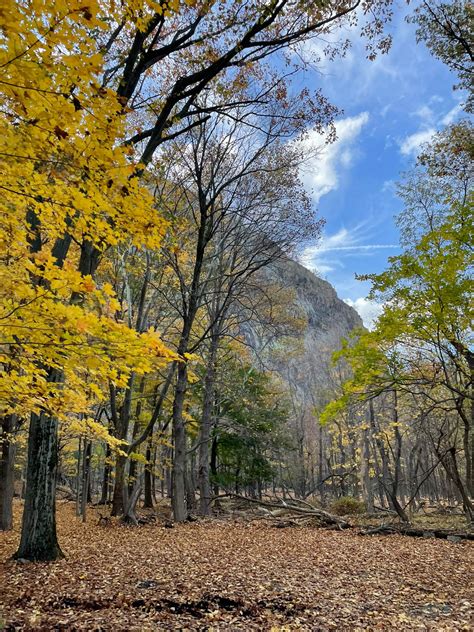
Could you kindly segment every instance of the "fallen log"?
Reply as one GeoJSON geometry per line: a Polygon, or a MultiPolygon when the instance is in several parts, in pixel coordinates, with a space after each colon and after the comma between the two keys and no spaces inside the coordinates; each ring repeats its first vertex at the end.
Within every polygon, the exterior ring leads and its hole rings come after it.
{"type": "Polygon", "coordinates": [[[434,529],[415,527],[404,525],[385,524],[377,527],[359,531],[358,535],[403,535],[412,537],[431,538],[445,539],[454,542],[459,542],[465,540],[474,541],[474,532],[466,531],[462,532],[444,529],[434,529]]]}
{"type": "Polygon", "coordinates": [[[56,488],[58,499],[69,501],[75,501],[76,499],[76,491],[72,489],[72,488],[65,485],[57,485],[56,488]]]}
{"type": "Polygon", "coordinates": [[[226,497],[235,498],[239,500],[265,508],[276,509],[279,513],[274,515],[273,518],[284,517],[289,518],[288,514],[292,514],[294,520],[294,514],[302,517],[315,518],[320,522],[329,525],[336,526],[341,529],[351,528],[353,526],[344,519],[318,508],[313,507],[307,503],[304,507],[285,501],[278,501],[272,502],[249,498],[237,494],[229,493],[218,496],[221,498],[226,497]]]}

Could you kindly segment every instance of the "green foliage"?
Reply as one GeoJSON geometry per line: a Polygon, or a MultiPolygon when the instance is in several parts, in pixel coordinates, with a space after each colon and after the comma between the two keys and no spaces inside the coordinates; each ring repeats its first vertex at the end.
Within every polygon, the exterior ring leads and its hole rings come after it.
{"type": "Polygon", "coordinates": [[[345,343],[335,359],[344,359],[352,368],[352,378],[343,385],[341,396],[326,407],[321,416],[322,423],[332,419],[351,402],[376,396],[388,389],[411,392],[416,384],[418,389],[435,388],[449,390],[438,395],[433,391],[430,396],[442,402],[447,396],[451,398],[451,406],[459,411],[470,387],[469,372],[472,344],[472,271],[474,262],[471,243],[474,232],[473,219],[472,164],[472,126],[464,122],[441,133],[423,155],[414,174],[410,174],[399,190],[407,206],[402,215],[405,251],[389,260],[389,268],[381,274],[366,275],[359,278],[373,282],[369,298],[383,303],[383,310],[372,331],[359,332],[358,336],[345,343]]]}
{"type": "Polygon", "coordinates": [[[225,487],[234,486],[247,486],[270,480],[273,474],[272,456],[278,448],[282,437],[282,427],[287,417],[287,411],[281,393],[276,392],[269,376],[248,365],[239,366],[235,364],[226,367],[232,371],[232,380],[226,386],[220,409],[221,422],[214,432],[218,442],[219,472],[214,481],[225,487]]]}

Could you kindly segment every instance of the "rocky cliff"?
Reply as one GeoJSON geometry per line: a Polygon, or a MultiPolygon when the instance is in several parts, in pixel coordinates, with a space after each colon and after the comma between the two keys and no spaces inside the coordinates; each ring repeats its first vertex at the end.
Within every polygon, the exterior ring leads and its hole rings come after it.
{"type": "Polygon", "coordinates": [[[340,391],[341,383],[348,377],[347,370],[339,363],[334,367],[332,360],[333,353],[341,348],[341,341],[355,329],[362,327],[362,321],[357,312],[338,297],[332,286],[296,262],[282,258],[279,262],[266,269],[260,283],[275,304],[274,321],[280,321],[277,335],[272,336],[272,328],[267,325],[247,322],[242,332],[255,350],[255,361],[262,369],[272,372],[277,378],[288,409],[286,428],[286,437],[291,447],[287,449],[279,470],[282,483],[305,498],[312,493],[323,493],[319,482],[330,479],[331,463],[332,427],[323,427],[318,422],[319,412],[340,391]]]}
{"type": "Polygon", "coordinates": [[[282,259],[266,272],[270,283],[293,290],[290,309],[295,315],[299,315],[305,322],[299,335],[294,336],[294,344],[290,343],[289,348],[275,346],[268,359],[269,366],[278,373],[289,386],[292,394],[303,406],[322,406],[333,391],[338,380],[331,363],[332,354],[340,348],[342,339],[348,336],[354,329],[362,327],[362,321],[357,312],[338,297],[334,288],[326,281],[319,278],[313,273],[295,261],[288,259],[282,259]]]}
{"type": "Polygon", "coordinates": [[[286,259],[273,266],[270,273],[274,279],[284,287],[292,287],[296,293],[296,304],[305,315],[307,319],[307,329],[305,335],[308,341],[336,350],[339,346],[341,338],[345,337],[355,328],[362,327],[362,321],[358,313],[338,297],[334,288],[326,281],[319,278],[313,273],[295,261],[286,259]]]}

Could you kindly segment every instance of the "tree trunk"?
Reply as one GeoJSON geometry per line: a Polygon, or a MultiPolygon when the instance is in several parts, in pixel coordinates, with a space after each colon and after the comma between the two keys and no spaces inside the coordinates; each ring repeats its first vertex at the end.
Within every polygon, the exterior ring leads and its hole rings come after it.
{"type": "MultiPolygon", "coordinates": [[[[371,426],[374,432],[374,439],[380,454],[382,462],[382,483],[390,508],[394,510],[403,522],[409,523],[409,519],[407,514],[401,505],[397,497],[398,489],[398,475],[392,476],[390,469],[388,454],[383,442],[379,435],[379,429],[376,424],[375,414],[372,399],[369,402],[369,413],[371,426]]],[[[396,472],[397,465],[396,462],[395,467],[396,472]]],[[[395,460],[398,460],[396,456],[395,460]]]]}
{"type": "Polygon", "coordinates": [[[212,441],[211,447],[210,464],[210,470],[211,474],[214,479],[213,492],[214,496],[219,496],[219,487],[217,483],[217,464],[218,446],[218,442],[217,437],[214,437],[212,441]]]}
{"type": "Polygon", "coordinates": [[[128,495],[127,501],[125,506],[121,520],[126,523],[138,525],[138,521],[135,512],[137,503],[141,493],[142,485],[142,477],[138,476],[135,481],[134,486],[130,495],[128,495]]]}
{"type": "Polygon", "coordinates": [[[55,510],[56,500],[55,496],[58,461],[58,424],[56,419],[41,412],[40,415],[32,414],[30,419],[26,492],[20,545],[15,557],[35,561],[42,561],[55,560],[63,556],[57,540],[55,510]]]}
{"type": "Polygon", "coordinates": [[[109,462],[111,454],[111,449],[108,443],[106,449],[104,468],[103,474],[101,495],[100,504],[105,505],[108,503],[109,495],[109,485],[111,468],[109,462]]]}
{"type": "Polygon", "coordinates": [[[92,442],[85,440],[85,444],[84,448],[82,468],[82,485],[81,508],[82,521],[86,523],[87,506],[87,502],[89,502],[90,486],[90,466],[91,456],[92,442]]]}
{"type": "MultiPolygon", "coordinates": [[[[132,443],[134,443],[139,435],[140,429],[140,419],[142,408],[142,397],[145,386],[145,378],[141,377],[140,383],[138,392],[139,396],[137,401],[135,413],[135,420],[133,425],[132,438],[132,443]]],[[[131,496],[134,488],[134,484],[138,469],[138,464],[136,460],[130,460],[129,465],[128,488],[128,495],[131,496]]]]}
{"type": "Polygon", "coordinates": [[[12,529],[13,523],[13,515],[12,510],[14,491],[14,470],[15,444],[12,439],[12,435],[16,428],[16,417],[13,415],[8,415],[1,419],[0,426],[1,431],[0,440],[0,530],[8,530],[12,529]]]}
{"type": "Polygon", "coordinates": [[[117,455],[116,461],[114,490],[113,494],[111,516],[119,516],[123,514],[127,502],[126,498],[125,473],[127,457],[121,455],[117,455]]]}
{"type": "Polygon", "coordinates": [[[447,474],[455,486],[462,499],[464,512],[468,523],[474,522],[474,507],[470,499],[467,491],[459,473],[456,456],[456,450],[453,446],[446,456],[441,460],[447,474]]]}
{"type": "Polygon", "coordinates": [[[218,345],[218,338],[214,336],[211,340],[207,365],[205,380],[200,432],[199,435],[199,461],[198,486],[200,495],[199,508],[200,515],[205,516],[209,515],[211,511],[210,459],[210,445],[214,398],[215,367],[218,345]]]}
{"type": "MultiPolygon", "coordinates": [[[[392,494],[395,499],[395,505],[398,503],[400,506],[405,504],[405,500],[400,484],[402,472],[402,463],[401,459],[402,455],[402,437],[399,426],[398,407],[398,398],[396,390],[393,390],[393,395],[394,415],[393,419],[394,423],[394,429],[396,448],[394,458],[394,475],[392,478],[392,494]],[[400,495],[400,504],[397,500],[400,495]]],[[[404,511],[403,514],[407,521],[409,520],[404,511]]]]}
{"type": "Polygon", "coordinates": [[[152,463],[152,435],[150,435],[147,446],[146,451],[146,462],[144,472],[144,508],[153,508],[154,504],[153,500],[152,479],[152,472],[154,468],[154,463],[152,463]]]}
{"type": "Polygon", "coordinates": [[[464,420],[463,447],[466,469],[466,487],[470,495],[474,498],[474,473],[473,469],[474,465],[474,456],[473,452],[474,446],[474,427],[471,421],[466,418],[464,420]]]}
{"type": "Polygon", "coordinates": [[[76,497],[75,506],[76,516],[80,516],[81,514],[80,491],[81,493],[81,470],[82,448],[82,437],[79,437],[78,444],[78,449],[76,467],[76,497]]]}
{"type": "MultiPolygon", "coordinates": [[[[129,378],[124,394],[123,403],[118,414],[116,399],[116,391],[115,386],[111,385],[110,389],[111,397],[111,410],[113,423],[115,431],[115,436],[119,439],[127,441],[131,414],[132,397],[135,379],[135,375],[132,373],[129,378]]],[[[128,489],[125,483],[126,477],[126,469],[128,457],[118,454],[117,453],[115,467],[115,479],[112,506],[112,516],[118,516],[122,514],[128,502],[128,489]]]]}
{"type": "MultiPolygon", "coordinates": [[[[58,465],[58,421],[42,411],[40,414],[32,413],[30,419],[28,446],[28,459],[25,496],[20,545],[15,557],[36,561],[54,560],[64,556],[57,541],[56,520],[56,481],[58,465]]],[[[85,239],[81,245],[81,252],[78,269],[81,274],[94,276],[100,257],[100,251],[85,239]]],[[[38,252],[41,248],[39,229],[40,222],[33,211],[27,211],[27,221],[31,225],[33,237],[30,241],[30,252],[38,252]]],[[[57,240],[52,252],[58,266],[62,267],[71,243],[70,235],[57,240]]],[[[63,381],[63,374],[59,369],[48,368],[48,383],[59,383],[63,381]]],[[[75,292],[71,296],[71,303],[81,302],[81,295],[75,292]]]]}
{"type": "MultiPolygon", "coordinates": [[[[470,457],[470,463],[471,461],[470,470],[470,477],[468,481],[468,486],[469,492],[472,498],[474,498],[474,420],[471,426],[471,434],[470,457]]],[[[474,412],[473,415],[474,418],[474,412]]]]}
{"type": "Polygon", "coordinates": [[[320,497],[321,503],[324,507],[325,501],[325,484],[323,466],[324,468],[324,442],[323,427],[320,423],[319,428],[319,435],[318,456],[319,460],[318,467],[318,484],[320,492],[320,497]]]}
{"type": "Polygon", "coordinates": [[[370,476],[370,453],[369,436],[368,438],[369,431],[368,429],[364,429],[362,437],[361,454],[360,479],[362,492],[366,509],[370,513],[374,513],[374,497],[372,484],[372,480],[370,476]]]}
{"type": "Polygon", "coordinates": [[[181,522],[185,521],[187,517],[186,500],[186,485],[185,481],[186,465],[186,438],[185,427],[183,417],[183,409],[187,383],[187,365],[182,361],[177,368],[177,380],[174,400],[173,403],[173,438],[174,452],[172,478],[172,501],[173,517],[176,522],[181,522]]]}
{"type": "Polygon", "coordinates": [[[188,516],[191,514],[195,514],[196,510],[195,485],[192,465],[186,472],[185,482],[186,486],[186,504],[188,516]]]}

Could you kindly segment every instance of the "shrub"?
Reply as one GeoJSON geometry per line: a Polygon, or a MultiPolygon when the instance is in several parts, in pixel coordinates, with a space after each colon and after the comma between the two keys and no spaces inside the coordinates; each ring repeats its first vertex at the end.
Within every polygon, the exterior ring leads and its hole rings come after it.
{"type": "Polygon", "coordinates": [[[335,500],[331,505],[331,510],[334,514],[339,516],[351,514],[361,514],[365,512],[365,507],[364,503],[356,498],[348,496],[344,496],[335,500]]]}

